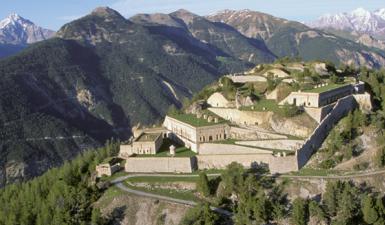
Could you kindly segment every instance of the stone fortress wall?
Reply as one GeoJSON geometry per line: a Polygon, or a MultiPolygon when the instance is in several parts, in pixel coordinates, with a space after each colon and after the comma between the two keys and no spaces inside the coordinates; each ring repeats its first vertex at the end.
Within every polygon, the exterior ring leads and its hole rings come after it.
{"type": "Polygon", "coordinates": [[[251,140],[263,140],[270,139],[268,140],[281,139],[287,139],[287,136],[269,132],[265,131],[261,131],[254,129],[248,129],[239,127],[231,126],[230,131],[230,136],[232,139],[251,140]]]}
{"type": "Polygon", "coordinates": [[[267,81],[266,77],[255,75],[249,76],[251,75],[229,75],[225,77],[227,77],[231,79],[234,83],[240,83],[257,82],[265,82],[267,81]]]}
{"type": "MultiPolygon", "coordinates": [[[[158,133],[156,138],[154,139],[156,140],[143,140],[135,141],[132,143],[131,154],[156,154],[161,146],[163,142],[163,140],[162,133],[158,133]]],[[[147,134],[143,134],[141,135],[145,135],[147,134]]]]}
{"type": "Polygon", "coordinates": [[[230,135],[230,127],[225,123],[221,123],[199,127],[195,127],[191,125],[175,119],[171,117],[166,116],[163,126],[171,132],[167,135],[172,139],[180,142],[195,152],[199,152],[199,143],[204,142],[208,142],[224,140],[230,135]]]}
{"type": "Polygon", "coordinates": [[[238,124],[251,125],[256,125],[264,123],[264,122],[269,120],[269,118],[274,114],[271,112],[267,112],[247,111],[243,111],[233,108],[208,108],[208,110],[225,119],[238,124]]]}
{"type": "Polygon", "coordinates": [[[188,148],[190,148],[194,151],[197,152],[198,148],[197,137],[196,128],[186,123],[181,122],[175,119],[168,116],[166,116],[163,125],[166,129],[173,132],[168,135],[168,137],[183,144],[188,148]]]}
{"type": "MultiPolygon", "coordinates": [[[[322,93],[295,93],[294,96],[308,96],[294,100],[300,105],[302,100],[305,104],[315,107],[305,107],[306,112],[312,117],[316,119],[319,124],[306,140],[302,142],[294,142],[286,146],[288,150],[298,149],[294,155],[286,155],[285,152],[277,154],[262,148],[266,147],[264,141],[246,142],[248,141],[241,142],[242,146],[232,144],[206,143],[212,141],[223,140],[229,137],[233,138],[236,133],[242,136],[246,136],[251,135],[245,130],[240,127],[230,127],[226,124],[218,124],[201,127],[196,127],[167,116],[165,119],[164,126],[169,131],[168,136],[176,138],[195,152],[199,151],[199,155],[192,157],[176,158],[178,157],[157,157],[143,158],[131,157],[126,160],[126,172],[177,172],[189,173],[196,169],[221,169],[233,162],[237,162],[246,167],[252,167],[257,164],[267,164],[271,173],[285,173],[293,171],[297,171],[304,166],[317,149],[319,149],[330,131],[338,121],[358,106],[362,109],[371,109],[370,95],[363,92],[363,83],[352,85],[347,85],[340,88],[322,93]],[[312,99],[315,95],[316,99],[312,99]],[[249,144],[251,147],[245,146],[249,144]]],[[[226,119],[240,124],[251,125],[261,124],[266,121],[271,117],[270,112],[248,112],[235,109],[225,108],[209,108],[210,111],[226,119]]],[[[269,134],[262,132],[254,131],[255,135],[260,139],[282,139],[278,133],[273,137],[269,134]]],[[[277,145],[282,145],[286,140],[275,141],[277,145]]],[[[279,148],[286,149],[281,146],[279,148]]]]}
{"type": "Polygon", "coordinates": [[[134,172],[147,173],[190,173],[194,171],[197,167],[196,158],[194,157],[146,157],[142,158],[138,157],[131,157],[126,159],[125,170],[127,172],[131,172],[136,173],[134,172]]]}
{"type": "Polygon", "coordinates": [[[270,150],[259,149],[254,147],[243,146],[231,144],[210,143],[202,143],[201,145],[200,143],[199,155],[215,155],[236,154],[271,154],[270,150]]]}
{"type": "Polygon", "coordinates": [[[331,111],[322,121],[313,132],[305,142],[301,148],[297,151],[298,169],[304,166],[310,158],[321,145],[329,133],[329,132],[340,119],[345,116],[351,111],[357,107],[357,103],[353,95],[350,95],[345,97],[338,100],[331,111]]]}
{"type": "Polygon", "coordinates": [[[229,154],[225,155],[197,155],[197,164],[199,169],[223,169],[233,162],[241,163],[244,167],[249,168],[254,166],[257,164],[264,164],[268,166],[271,173],[285,173],[298,170],[297,158],[295,156],[277,157],[271,154],[229,154]]]}
{"type": "Polygon", "coordinates": [[[165,129],[154,128],[150,129],[142,130],[138,129],[133,131],[134,135],[133,134],[133,139],[125,143],[121,144],[120,148],[119,157],[126,158],[134,154],[156,154],[159,150],[163,143],[163,137],[165,133],[165,129]]]}
{"type": "Polygon", "coordinates": [[[299,92],[293,92],[278,104],[282,105],[286,103],[293,104],[298,106],[313,107],[322,107],[330,104],[337,101],[339,99],[352,94],[356,92],[357,93],[362,93],[364,90],[364,82],[360,82],[356,84],[350,84],[343,86],[327,91],[319,93],[307,92],[297,91],[299,92]]]}
{"type": "Polygon", "coordinates": [[[199,147],[203,147],[202,153],[194,157],[177,158],[169,157],[149,157],[143,158],[131,157],[126,160],[125,172],[166,172],[189,173],[196,169],[222,169],[233,162],[237,162],[248,168],[252,167],[257,164],[267,164],[271,173],[285,173],[293,171],[297,171],[305,165],[315,151],[320,147],[330,131],[337,122],[349,112],[359,106],[354,95],[350,95],[343,98],[339,99],[333,107],[331,111],[317,127],[296,153],[296,155],[283,156],[279,156],[254,148],[245,148],[238,152],[232,145],[226,145],[227,149],[223,149],[224,145],[211,143],[204,143],[199,147]],[[212,148],[224,150],[222,151],[218,150],[217,154],[213,154],[212,148]]]}
{"type": "Polygon", "coordinates": [[[331,104],[318,108],[304,107],[304,111],[318,123],[320,123],[330,112],[333,108],[335,104],[331,104]]]}
{"type": "Polygon", "coordinates": [[[354,93],[354,92],[358,92],[357,93],[362,90],[361,87],[361,86],[365,85],[363,83],[359,83],[357,84],[351,84],[337,88],[335,89],[320,93],[319,96],[319,107],[321,107],[332,103],[337,101],[337,100],[350,95],[354,93]]]}
{"type": "Polygon", "coordinates": [[[283,100],[279,103],[279,105],[283,105],[286,103],[290,104],[291,105],[301,106],[312,107],[318,107],[319,105],[319,94],[317,93],[312,93],[299,91],[297,92],[291,92],[289,96],[288,96],[283,100]]]}
{"type": "MultiPolygon", "coordinates": [[[[322,144],[329,132],[340,119],[345,116],[354,109],[357,108],[358,104],[354,95],[350,95],[338,100],[336,104],[330,109],[330,111],[300,148],[297,152],[295,156],[278,157],[271,154],[243,154],[245,155],[235,154],[235,150],[229,154],[203,155],[197,155],[198,169],[224,168],[230,163],[235,161],[247,167],[249,167],[256,163],[268,164],[271,173],[284,173],[298,170],[303,167],[314,153],[322,144]]],[[[365,103],[370,105],[370,98],[368,103],[366,97],[361,97],[365,103]]]]}
{"type": "Polygon", "coordinates": [[[359,105],[360,109],[366,112],[370,112],[372,109],[371,95],[368,93],[364,93],[362,94],[355,94],[353,95],[355,99],[359,105]]]}

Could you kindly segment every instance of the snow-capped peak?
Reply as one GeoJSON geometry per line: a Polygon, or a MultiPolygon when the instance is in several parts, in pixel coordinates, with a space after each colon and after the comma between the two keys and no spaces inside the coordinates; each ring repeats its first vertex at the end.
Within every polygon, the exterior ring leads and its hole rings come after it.
{"type": "Polygon", "coordinates": [[[32,22],[28,20],[23,18],[16,13],[11,13],[9,16],[4,19],[0,21],[0,29],[4,29],[7,26],[14,26],[17,24],[21,26],[25,27],[29,25],[33,25],[33,23],[32,22]]]}
{"type": "Polygon", "coordinates": [[[385,32],[385,9],[381,9],[371,12],[361,7],[349,12],[334,14],[326,14],[320,17],[314,22],[307,23],[309,26],[317,28],[334,28],[332,29],[351,31],[358,33],[364,33],[372,35],[376,35],[379,31],[381,33],[385,32]]]}
{"type": "Polygon", "coordinates": [[[371,12],[361,7],[360,7],[356,9],[352,11],[351,11],[350,15],[353,16],[364,17],[371,16],[371,12]]]}
{"type": "Polygon", "coordinates": [[[0,43],[13,44],[27,44],[39,41],[44,40],[53,36],[54,32],[50,30],[44,29],[36,25],[32,22],[20,16],[16,13],[12,13],[4,19],[0,21],[0,43]]]}
{"type": "Polygon", "coordinates": [[[383,9],[379,9],[375,11],[374,10],[374,14],[380,17],[385,20],[385,8],[381,8],[383,9]]]}
{"type": "Polygon", "coordinates": [[[9,18],[13,20],[19,20],[21,17],[16,13],[12,13],[6,18],[9,18]]]}

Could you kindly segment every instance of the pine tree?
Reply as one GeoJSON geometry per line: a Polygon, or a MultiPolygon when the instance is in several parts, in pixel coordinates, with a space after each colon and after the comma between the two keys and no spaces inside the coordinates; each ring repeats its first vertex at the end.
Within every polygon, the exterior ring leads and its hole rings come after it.
{"type": "Polygon", "coordinates": [[[326,186],[326,190],[323,196],[323,202],[326,207],[328,215],[331,217],[335,216],[338,206],[338,197],[340,190],[339,191],[340,182],[328,182],[326,186]]]}
{"type": "Polygon", "coordinates": [[[256,197],[256,199],[254,207],[254,217],[258,225],[259,224],[265,224],[269,222],[270,212],[270,203],[267,198],[263,190],[261,191],[260,191],[256,197]]]}
{"type": "Polygon", "coordinates": [[[210,190],[209,181],[207,176],[205,172],[200,172],[199,174],[199,178],[197,184],[197,191],[202,194],[202,195],[206,197],[210,195],[210,190]]]}
{"type": "Polygon", "coordinates": [[[360,206],[358,202],[356,201],[360,201],[357,198],[358,194],[359,194],[357,190],[352,184],[348,183],[344,183],[344,186],[343,191],[340,196],[338,200],[338,204],[337,221],[341,224],[350,224],[357,214],[360,206]]]}
{"type": "Polygon", "coordinates": [[[91,225],[103,225],[104,223],[104,219],[103,219],[101,214],[100,209],[96,208],[93,208],[91,216],[91,225]]]}
{"type": "Polygon", "coordinates": [[[371,196],[365,196],[365,197],[362,202],[362,207],[361,209],[363,214],[363,218],[365,222],[369,224],[373,224],[377,221],[379,216],[377,211],[375,207],[374,200],[371,196]]]}
{"type": "Polygon", "coordinates": [[[207,203],[202,203],[195,206],[196,207],[190,209],[185,215],[183,219],[180,224],[183,225],[216,225],[219,219],[218,215],[212,211],[207,203]]]}
{"type": "Polygon", "coordinates": [[[316,201],[312,200],[313,201],[310,201],[308,205],[309,209],[309,216],[314,217],[321,221],[325,221],[326,220],[326,216],[324,210],[322,208],[316,201]]]}
{"type": "Polygon", "coordinates": [[[385,165],[385,147],[383,147],[378,149],[376,154],[375,157],[375,161],[378,167],[384,167],[385,165]]]}
{"type": "Polygon", "coordinates": [[[291,220],[292,218],[292,223],[296,225],[305,225],[307,224],[308,216],[308,209],[306,200],[305,200],[301,198],[298,198],[293,201],[293,208],[292,215],[291,220]]]}

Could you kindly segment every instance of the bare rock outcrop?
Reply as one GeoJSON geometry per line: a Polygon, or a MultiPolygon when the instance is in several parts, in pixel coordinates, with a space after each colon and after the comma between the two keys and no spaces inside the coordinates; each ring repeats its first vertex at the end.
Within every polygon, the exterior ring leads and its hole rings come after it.
{"type": "Polygon", "coordinates": [[[284,118],[276,116],[271,117],[270,121],[269,122],[271,127],[275,132],[299,137],[306,138],[312,133],[316,126],[316,122],[310,118],[305,114],[299,116],[291,118],[284,118]]]}

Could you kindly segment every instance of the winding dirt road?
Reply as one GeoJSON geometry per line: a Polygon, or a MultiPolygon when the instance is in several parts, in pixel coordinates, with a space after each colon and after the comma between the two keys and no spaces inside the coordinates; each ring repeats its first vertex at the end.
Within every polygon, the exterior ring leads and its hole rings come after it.
{"type": "MultiPolygon", "coordinates": [[[[130,178],[139,177],[200,177],[196,174],[187,174],[183,175],[179,174],[130,174],[128,175],[116,178],[111,181],[111,184],[115,185],[118,188],[128,193],[140,196],[158,199],[181,204],[193,206],[196,206],[198,203],[194,201],[184,200],[166,196],[150,193],[143,191],[135,190],[128,187],[123,184],[124,181],[130,178]]],[[[381,175],[385,174],[385,170],[379,170],[377,171],[371,171],[357,174],[345,175],[340,175],[318,176],[311,176],[289,175],[278,175],[277,178],[301,179],[350,179],[366,177],[372,176],[381,175]]],[[[234,215],[230,212],[216,207],[211,207],[211,209],[216,212],[220,213],[227,216],[231,216],[234,215]]],[[[208,176],[219,176],[222,174],[208,174],[208,176]]]]}
{"type": "MultiPolygon", "coordinates": [[[[170,197],[146,192],[132,189],[124,185],[123,182],[127,179],[135,177],[198,177],[200,176],[196,174],[186,175],[182,175],[162,174],[132,174],[120,177],[119,177],[111,181],[111,184],[115,185],[118,188],[128,193],[144,197],[154,198],[156,199],[163,200],[176,203],[193,206],[196,206],[198,203],[194,201],[184,200],[170,197]]],[[[210,208],[214,211],[227,216],[231,216],[234,215],[230,212],[226,210],[219,208],[211,206],[210,208]]],[[[220,174],[208,174],[208,176],[220,176],[220,174]]]]}

